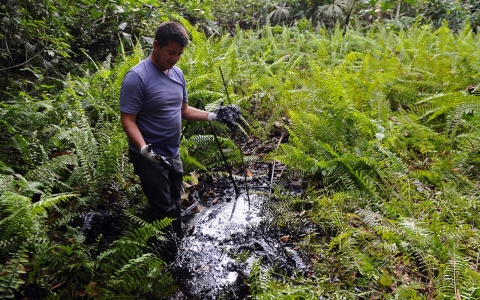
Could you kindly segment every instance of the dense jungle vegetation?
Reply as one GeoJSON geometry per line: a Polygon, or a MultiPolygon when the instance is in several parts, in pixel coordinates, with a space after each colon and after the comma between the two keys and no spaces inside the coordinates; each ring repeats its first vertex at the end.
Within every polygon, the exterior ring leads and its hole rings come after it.
{"type": "MultiPolygon", "coordinates": [[[[126,139],[119,122],[118,91],[124,74],[149,53],[154,31],[162,20],[177,19],[187,27],[192,41],[179,63],[187,78],[190,103],[202,100],[210,111],[227,98],[219,69],[226,77],[230,101],[242,107],[246,134],[266,142],[278,127],[288,130],[288,140],[261,160],[286,164],[285,178],[302,178],[306,192],[298,197],[276,190],[269,208],[276,216],[274,225],[306,233],[296,242],[299,251],[309,258],[313,269],[308,276],[288,277],[257,264],[248,278],[253,299],[480,299],[480,78],[480,39],[477,34],[480,10],[479,1],[415,0],[337,0],[333,1],[213,0],[174,1],[80,0],[5,0],[0,5],[0,284],[1,299],[103,299],[121,297],[134,299],[159,298],[175,292],[175,285],[164,269],[163,259],[146,251],[148,237],[157,234],[170,220],[151,224],[144,221],[139,212],[146,202],[128,159],[126,139]],[[96,228],[86,228],[83,221],[94,212],[103,212],[108,235],[96,228]]],[[[205,124],[192,124],[182,143],[181,155],[185,165],[185,181],[195,181],[190,172],[209,173],[218,163],[214,143],[205,124]]],[[[225,128],[221,128],[225,150],[236,148],[225,128]]],[[[235,162],[242,158],[231,155],[228,160],[235,162]]]]}

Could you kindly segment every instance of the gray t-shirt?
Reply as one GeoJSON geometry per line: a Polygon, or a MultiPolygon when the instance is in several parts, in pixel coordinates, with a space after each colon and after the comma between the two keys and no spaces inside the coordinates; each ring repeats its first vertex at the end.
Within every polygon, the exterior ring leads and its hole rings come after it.
{"type": "MultiPolygon", "coordinates": [[[[147,58],[139,63],[128,72],[123,80],[120,92],[120,110],[125,113],[137,115],[136,121],[146,143],[152,144],[153,150],[158,153],[168,158],[176,156],[179,152],[179,148],[181,128],[181,109],[183,102],[188,102],[187,95],[185,78],[181,69],[175,66],[169,70],[167,76],[161,71],[147,58]]],[[[130,142],[130,149],[139,152],[130,142]]]]}

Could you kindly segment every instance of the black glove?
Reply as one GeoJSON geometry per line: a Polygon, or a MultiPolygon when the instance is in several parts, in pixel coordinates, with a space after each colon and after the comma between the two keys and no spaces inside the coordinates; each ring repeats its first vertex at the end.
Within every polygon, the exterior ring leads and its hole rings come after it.
{"type": "Polygon", "coordinates": [[[143,146],[142,146],[140,150],[141,150],[141,154],[148,159],[156,163],[158,163],[165,167],[170,167],[171,165],[163,156],[154,152],[151,148],[151,144],[147,144],[143,146]]]}
{"type": "Polygon", "coordinates": [[[236,128],[237,124],[240,120],[240,116],[241,112],[239,107],[236,105],[228,105],[226,106],[219,106],[215,111],[216,117],[215,119],[219,122],[223,124],[228,126],[232,131],[236,128]]]}

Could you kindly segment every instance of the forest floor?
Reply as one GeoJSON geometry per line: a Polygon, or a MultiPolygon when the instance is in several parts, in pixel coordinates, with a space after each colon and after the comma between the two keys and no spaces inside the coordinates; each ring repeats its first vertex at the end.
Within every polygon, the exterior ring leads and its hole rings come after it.
{"type": "MultiPolygon", "coordinates": [[[[289,276],[295,276],[308,273],[308,265],[296,250],[296,245],[290,241],[295,240],[291,232],[270,226],[272,215],[264,213],[264,207],[271,199],[275,179],[281,177],[285,167],[277,162],[276,166],[259,160],[246,168],[246,173],[232,169],[232,177],[228,176],[223,177],[199,176],[199,183],[189,189],[189,196],[184,199],[185,208],[184,225],[186,235],[179,245],[179,257],[166,268],[176,280],[179,287],[178,292],[167,299],[249,299],[251,294],[248,279],[254,267],[275,268],[276,272],[289,276]]],[[[274,144],[266,145],[251,139],[243,142],[242,152],[252,155],[262,156],[273,149],[274,144]]],[[[292,186],[282,186],[298,194],[300,189],[292,190],[292,186]]],[[[274,140],[281,141],[281,137],[275,137],[274,140]]]]}

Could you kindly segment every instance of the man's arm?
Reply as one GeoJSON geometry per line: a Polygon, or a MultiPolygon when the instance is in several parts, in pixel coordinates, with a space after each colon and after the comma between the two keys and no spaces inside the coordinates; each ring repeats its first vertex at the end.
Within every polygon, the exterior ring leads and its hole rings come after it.
{"type": "Polygon", "coordinates": [[[193,121],[205,121],[209,120],[208,117],[209,114],[213,114],[206,111],[200,110],[193,107],[189,107],[188,102],[183,102],[182,108],[181,113],[182,111],[182,118],[186,120],[193,121]]]}
{"type": "Polygon", "coordinates": [[[121,113],[121,120],[123,128],[129,139],[137,149],[142,149],[140,148],[146,144],[146,143],[136,123],[136,114],[130,114],[122,112],[121,113]]]}
{"type": "Polygon", "coordinates": [[[170,167],[171,165],[163,156],[156,153],[152,150],[150,145],[147,145],[136,123],[136,114],[130,114],[121,112],[121,118],[123,129],[126,133],[129,139],[137,149],[139,149],[141,154],[148,159],[156,163],[159,163],[165,167],[170,167]]]}

